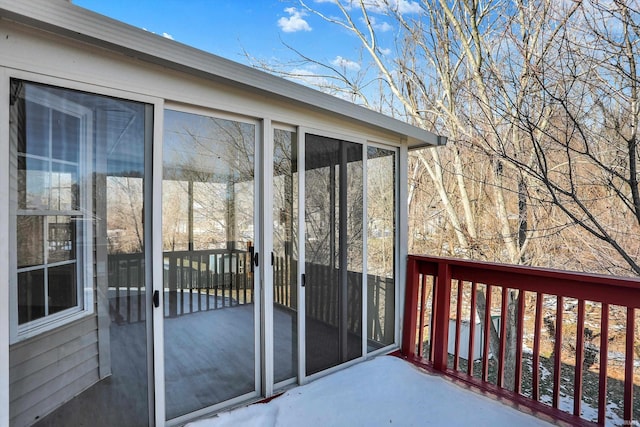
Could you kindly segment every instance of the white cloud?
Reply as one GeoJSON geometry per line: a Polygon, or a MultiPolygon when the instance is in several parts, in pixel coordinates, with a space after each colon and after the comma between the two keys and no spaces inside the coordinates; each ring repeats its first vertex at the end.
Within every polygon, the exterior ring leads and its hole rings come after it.
{"type": "Polygon", "coordinates": [[[410,1],[404,0],[391,0],[390,3],[393,10],[397,9],[398,12],[402,14],[409,13],[421,13],[422,9],[419,2],[410,1]]]}
{"type": "Polygon", "coordinates": [[[349,60],[340,56],[338,56],[330,62],[333,66],[343,68],[350,71],[357,71],[361,69],[360,64],[354,61],[349,60]]]}
{"type": "Polygon", "coordinates": [[[290,7],[283,10],[291,16],[287,17],[281,17],[278,21],[278,26],[285,32],[311,31],[312,29],[303,17],[307,14],[303,11],[300,11],[292,7],[290,7]]]}
{"type": "MultiPolygon", "coordinates": [[[[171,34],[164,32],[160,35],[163,37],[172,40],[174,40],[174,38],[171,34]]],[[[145,27],[141,27],[142,30],[148,32],[152,33],[150,34],[154,34],[158,35],[155,32],[151,31],[150,31],[146,28],[145,27]]]]}
{"type": "Polygon", "coordinates": [[[380,31],[382,32],[386,32],[391,30],[393,27],[389,24],[387,22],[383,22],[380,24],[376,24],[375,28],[380,31]]]}
{"type": "Polygon", "coordinates": [[[391,54],[392,53],[391,49],[387,48],[379,48],[380,53],[383,55],[387,56],[391,54]]]}
{"type": "MultiPolygon", "coordinates": [[[[390,31],[393,27],[389,24],[387,22],[383,22],[379,23],[375,17],[376,16],[369,16],[369,19],[373,28],[381,32],[385,32],[390,31]]],[[[361,18],[361,21],[364,22],[364,18],[361,18]]]]}
{"type": "Polygon", "coordinates": [[[364,0],[365,8],[370,12],[383,14],[391,10],[403,14],[420,13],[422,10],[419,2],[408,0],[364,0]]]}
{"type": "MultiPolygon", "coordinates": [[[[364,6],[369,12],[383,14],[389,11],[396,11],[401,14],[421,13],[422,9],[419,1],[405,0],[364,0],[364,6]]],[[[361,6],[359,0],[347,0],[342,2],[343,7],[348,10],[359,7],[361,6]]],[[[338,0],[314,0],[314,3],[331,3],[336,4],[338,0]]]]}

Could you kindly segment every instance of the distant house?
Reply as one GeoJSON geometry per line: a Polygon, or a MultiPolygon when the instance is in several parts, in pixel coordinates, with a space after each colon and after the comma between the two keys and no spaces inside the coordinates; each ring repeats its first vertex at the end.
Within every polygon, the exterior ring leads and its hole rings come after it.
{"type": "Polygon", "coordinates": [[[0,426],[67,426],[181,425],[191,419],[244,402],[269,397],[284,387],[301,384],[349,364],[399,348],[402,298],[407,256],[407,149],[440,144],[441,137],[347,102],[98,15],[61,0],[0,0],[0,327],[0,426]]]}

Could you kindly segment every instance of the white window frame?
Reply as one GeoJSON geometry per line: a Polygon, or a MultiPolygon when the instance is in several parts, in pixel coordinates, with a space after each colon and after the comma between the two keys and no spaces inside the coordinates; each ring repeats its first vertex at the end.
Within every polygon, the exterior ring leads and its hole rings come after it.
{"type": "MultiPolygon", "coordinates": [[[[79,104],[64,100],[42,88],[40,84],[16,78],[26,84],[33,84],[25,94],[25,98],[46,107],[80,119],[81,136],[78,166],[79,200],[78,210],[69,211],[39,210],[19,210],[17,204],[17,162],[11,161],[10,175],[11,187],[10,220],[10,247],[15,250],[17,246],[17,217],[21,215],[52,216],[56,215],[73,216],[84,224],[76,235],[77,250],[76,255],[76,280],[77,304],[73,307],[28,322],[21,325],[18,322],[18,275],[17,258],[11,259],[10,288],[10,344],[16,343],[54,329],[94,313],[94,296],[92,251],[93,245],[92,184],[91,165],[93,121],[90,109],[79,104]]],[[[10,147],[10,158],[17,159],[18,153],[14,141],[10,147]]],[[[70,90],[56,86],[45,85],[57,89],[70,90]]],[[[45,246],[47,237],[45,232],[45,246]]]]}

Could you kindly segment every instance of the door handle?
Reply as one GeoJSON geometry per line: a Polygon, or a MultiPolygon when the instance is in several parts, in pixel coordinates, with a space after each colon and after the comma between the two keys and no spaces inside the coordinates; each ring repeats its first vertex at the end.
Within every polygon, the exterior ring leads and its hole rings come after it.
{"type": "Polygon", "coordinates": [[[154,307],[158,308],[160,304],[160,295],[158,290],[155,290],[152,298],[154,307]]]}
{"type": "Polygon", "coordinates": [[[253,259],[254,263],[254,264],[256,267],[259,266],[259,256],[257,252],[254,255],[253,259]]]}

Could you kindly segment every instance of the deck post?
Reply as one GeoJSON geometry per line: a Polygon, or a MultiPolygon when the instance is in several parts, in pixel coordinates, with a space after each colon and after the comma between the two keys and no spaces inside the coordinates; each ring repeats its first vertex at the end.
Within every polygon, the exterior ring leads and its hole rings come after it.
{"type": "Polygon", "coordinates": [[[408,257],[406,281],[404,318],[402,336],[402,344],[401,351],[404,356],[408,358],[414,358],[416,354],[416,328],[417,322],[419,278],[416,258],[408,257]]]}
{"type": "Polygon", "coordinates": [[[435,307],[435,314],[433,324],[433,364],[435,369],[439,371],[446,371],[448,363],[448,330],[450,317],[451,281],[451,266],[446,262],[440,262],[438,265],[438,273],[434,295],[435,307]]]}

